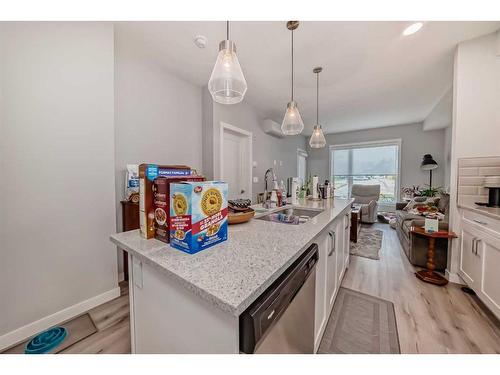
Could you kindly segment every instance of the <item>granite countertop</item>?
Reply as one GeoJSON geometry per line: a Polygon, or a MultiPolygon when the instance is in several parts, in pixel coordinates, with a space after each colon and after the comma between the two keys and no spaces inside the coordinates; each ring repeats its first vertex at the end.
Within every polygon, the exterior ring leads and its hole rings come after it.
{"type": "MultiPolygon", "coordinates": [[[[302,225],[290,225],[254,219],[246,223],[229,226],[227,241],[192,255],[173,248],[169,245],[155,239],[146,240],[140,236],[139,229],[111,235],[111,241],[145,263],[155,268],[173,281],[178,283],[215,306],[237,317],[292,263],[335,218],[351,204],[352,200],[339,199],[318,201],[310,201],[301,199],[295,207],[302,207],[324,209],[321,213],[302,225]]],[[[280,208],[257,213],[256,217],[284,208],[280,208]]]]}

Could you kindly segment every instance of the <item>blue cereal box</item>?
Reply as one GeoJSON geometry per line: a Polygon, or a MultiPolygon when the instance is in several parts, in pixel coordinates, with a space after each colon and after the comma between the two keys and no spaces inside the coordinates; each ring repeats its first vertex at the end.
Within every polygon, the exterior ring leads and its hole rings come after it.
{"type": "Polygon", "coordinates": [[[223,241],[227,240],[227,226],[228,204],[227,200],[228,190],[228,183],[216,181],[199,181],[195,182],[171,183],[170,188],[170,245],[175,248],[191,254],[196,253],[223,241]]]}

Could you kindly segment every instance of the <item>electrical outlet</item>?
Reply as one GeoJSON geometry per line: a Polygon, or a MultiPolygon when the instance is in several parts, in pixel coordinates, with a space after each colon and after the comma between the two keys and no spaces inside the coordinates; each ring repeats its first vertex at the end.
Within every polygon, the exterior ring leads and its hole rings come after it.
{"type": "Polygon", "coordinates": [[[256,176],[254,176],[253,179],[253,183],[258,183],[259,182],[259,178],[256,176]]]}
{"type": "Polygon", "coordinates": [[[279,163],[280,166],[283,166],[283,161],[280,160],[279,163]]]}
{"type": "Polygon", "coordinates": [[[257,161],[253,161],[252,166],[253,164],[253,168],[256,168],[257,166],[257,161]]]}

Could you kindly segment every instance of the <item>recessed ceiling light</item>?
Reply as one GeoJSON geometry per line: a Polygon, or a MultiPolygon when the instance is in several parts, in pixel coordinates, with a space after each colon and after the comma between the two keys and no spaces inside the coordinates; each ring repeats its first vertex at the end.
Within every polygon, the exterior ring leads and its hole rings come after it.
{"type": "Polygon", "coordinates": [[[405,36],[408,36],[413,34],[417,32],[422,28],[423,24],[422,22],[416,22],[407,27],[403,32],[404,37],[405,36]]]}

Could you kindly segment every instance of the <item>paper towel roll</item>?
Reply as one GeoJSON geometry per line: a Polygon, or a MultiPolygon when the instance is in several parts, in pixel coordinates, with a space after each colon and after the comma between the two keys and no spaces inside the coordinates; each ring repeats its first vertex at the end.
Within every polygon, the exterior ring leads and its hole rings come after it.
{"type": "Polygon", "coordinates": [[[318,186],[319,180],[318,176],[313,176],[312,181],[312,195],[313,199],[318,199],[318,186]]]}

